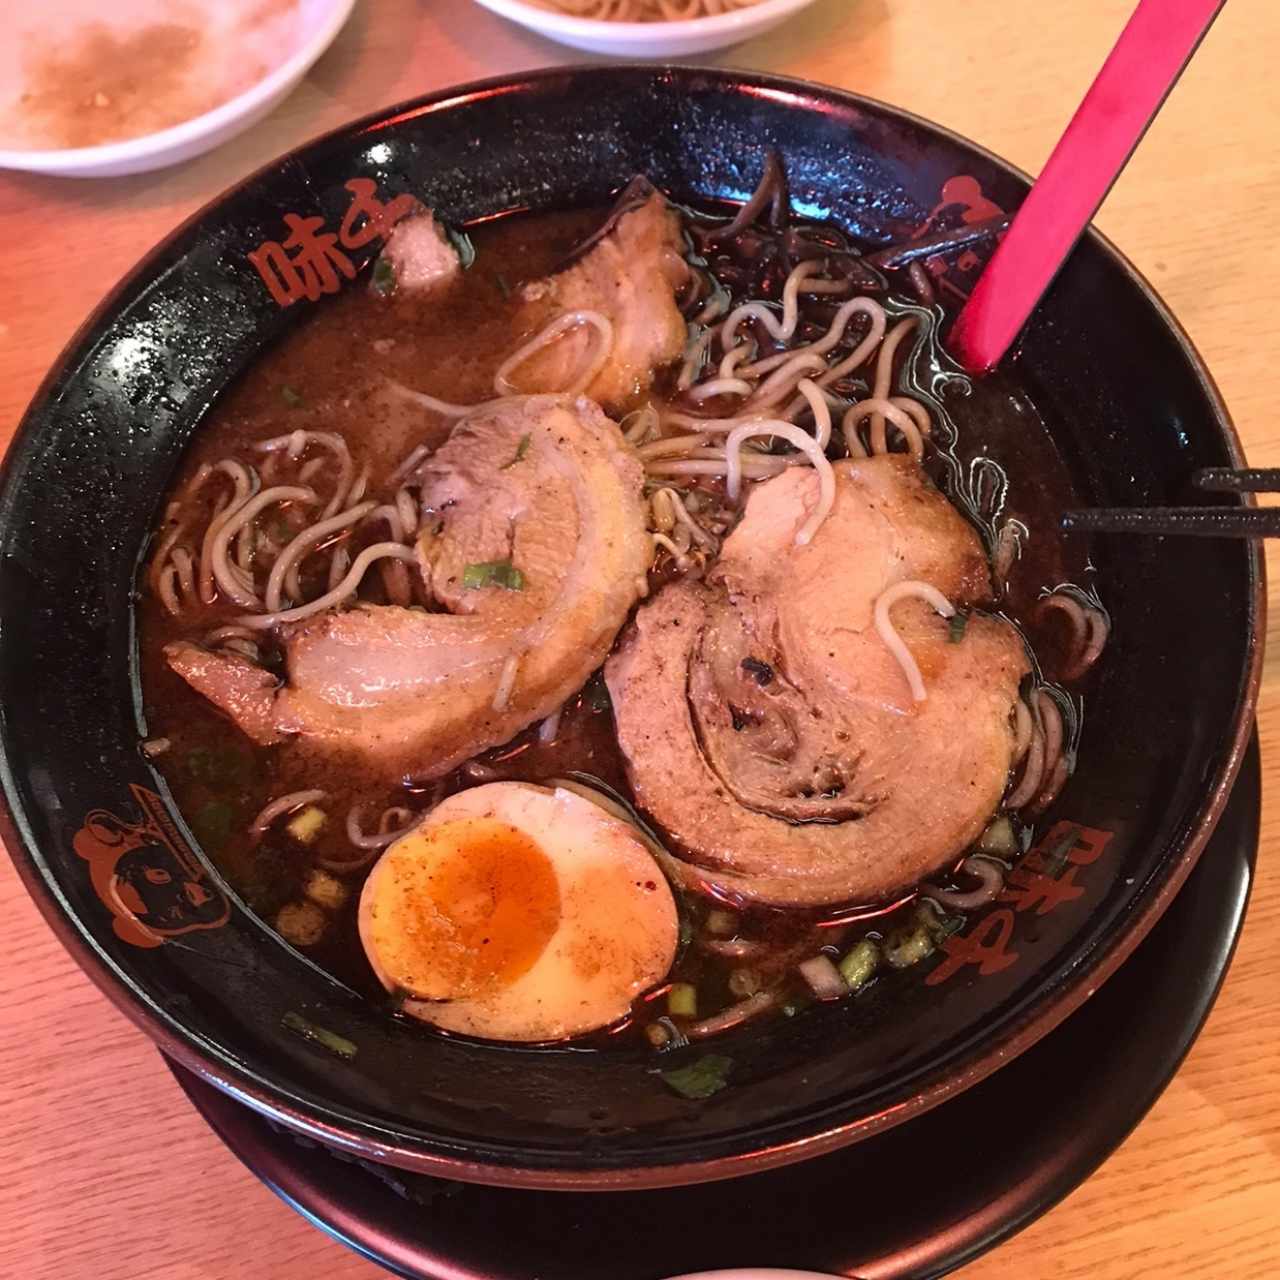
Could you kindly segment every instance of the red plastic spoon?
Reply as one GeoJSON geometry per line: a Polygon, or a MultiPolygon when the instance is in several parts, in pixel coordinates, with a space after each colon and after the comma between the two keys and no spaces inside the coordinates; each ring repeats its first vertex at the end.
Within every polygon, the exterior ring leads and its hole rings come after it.
{"type": "Polygon", "coordinates": [[[1141,0],[960,313],[946,342],[952,354],[971,373],[985,373],[994,368],[1013,342],[1133,152],[1226,0],[1141,0]]]}

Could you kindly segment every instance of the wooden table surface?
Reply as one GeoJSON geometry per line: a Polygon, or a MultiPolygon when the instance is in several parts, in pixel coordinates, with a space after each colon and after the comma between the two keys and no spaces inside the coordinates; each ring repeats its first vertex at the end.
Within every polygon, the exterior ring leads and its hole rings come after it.
{"type": "MultiPolygon", "coordinates": [[[[0,1276],[36,1280],[200,1280],[240,1276],[353,1280],[382,1273],[305,1223],[244,1170],[197,1118],[146,1039],[82,976],[44,925],[5,860],[0,860],[0,1276]]],[[[1207,1028],[1170,1088],[1118,1153],[1067,1201],[1006,1245],[964,1270],[967,1280],[1142,1280],[1168,1277],[1240,1280],[1280,1275],[1280,945],[1280,813],[1265,812],[1257,888],[1235,963],[1207,1028]]],[[[385,104],[468,79],[575,59],[571,53],[523,32],[463,0],[365,0],[337,42],[286,104],[244,136],[186,166],[152,175],[93,182],[0,175],[0,442],[6,441],[44,372],[91,306],[161,235],[234,180],[310,136],[385,104]]],[[[1216,376],[1255,464],[1280,467],[1280,339],[1279,162],[1280,8],[1267,0],[1236,0],[1227,7],[1098,218],[1179,315],[1216,376]]],[[[811,78],[870,94],[946,124],[1035,172],[1123,24],[1132,0],[1078,0],[1071,4],[1022,4],[1001,0],[821,0],[805,15],[771,36],[718,56],[723,61],[811,78]]],[[[1264,673],[1260,721],[1267,786],[1280,762],[1280,653],[1278,648],[1264,673]]]]}

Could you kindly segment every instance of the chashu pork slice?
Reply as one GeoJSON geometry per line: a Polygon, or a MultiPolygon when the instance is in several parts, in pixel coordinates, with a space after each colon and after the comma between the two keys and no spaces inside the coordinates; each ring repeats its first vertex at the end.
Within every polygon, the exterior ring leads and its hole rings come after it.
{"type": "MultiPolygon", "coordinates": [[[[611,324],[614,345],[608,359],[583,392],[609,410],[620,410],[651,385],[654,371],[683,356],[688,329],[677,305],[676,290],[688,279],[680,219],[658,192],[651,190],[645,201],[621,214],[574,264],[554,275],[524,286],[514,328],[527,340],[562,314],[584,310],[601,313],[611,324]]],[[[601,339],[595,327],[582,324],[533,355],[512,372],[512,380],[520,391],[552,391],[567,387],[601,339]]]]}
{"type": "Polygon", "coordinates": [[[457,250],[445,230],[430,210],[422,209],[401,219],[390,231],[371,280],[371,288],[378,293],[396,292],[424,297],[438,293],[460,278],[463,270],[457,250]]]}
{"type": "Polygon", "coordinates": [[[436,777],[556,710],[602,662],[633,605],[644,594],[651,552],[642,499],[643,470],[616,427],[592,402],[547,396],[496,402],[464,419],[420,472],[425,519],[420,551],[430,597],[440,612],[372,604],[324,614],[295,625],[285,642],[287,678],[282,684],[246,659],[179,641],[165,649],[170,666],[262,744],[300,738],[308,750],[357,758],[387,776],[436,777]]]}
{"type": "Polygon", "coordinates": [[[909,457],[893,455],[836,464],[836,505],[808,547],[795,546],[795,535],[818,496],[812,470],[795,468],[756,487],[708,582],[679,581],[644,606],[605,669],[628,773],[638,803],[673,840],[673,870],[685,885],[735,900],[809,906],[881,901],[951,862],[979,835],[1002,799],[1012,762],[1014,704],[1029,663],[1019,633],[999,617],[971,614],[957,642],[947,621],[914,596],[892,607],[891,620],[920,668],[928,697],[914,702],[905,674],[874,625],[874,603],[886,589],[906,580],[926,581],[962,610],[991,603],[988,567],[976,534],[909,457]]]}

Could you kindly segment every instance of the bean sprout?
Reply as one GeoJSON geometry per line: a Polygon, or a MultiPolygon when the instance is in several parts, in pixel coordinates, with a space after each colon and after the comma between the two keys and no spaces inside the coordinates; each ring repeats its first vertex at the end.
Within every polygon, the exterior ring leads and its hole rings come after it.
{"type": "Polygon", "coordinates": [[[667,488],[657,491],[666,495],[675,520],[687,528],[692,538],[704,549],[712,553],[718,551],[718,540],[701,527],[689,512],[684,501],[675,490],[667,488]]]}
{"type": "Polygon", "coordinates": [[[703,364],[709,347],[716,336],[715,330],[707,330],[691,343],[676,383],[677,390],[686,390],[692,385],[703,364]]]}
{"type": "Polygon", "coordinates": [[[492,707],[494,711],[499,712],[505,711],[518,674],[520,660],[519,656],[513,655],[506,659],[493,700],[492,707]]]}
{"type": "Polygon", "coordinates": [[[776,1006],[780,1000],[777,991],[761,991],[735,1004],[715,1015],[689,1025],[683,1032],[690,1040],[707,1038],[743,1024],[776,1006]]]}
{"type": "Polygon", "coordinates": [[[563,709],[562,707],[543,719],[539,726],[538,739],[541,744],[546,745],[555,741],[558,735],[563,709]]]}
{"type": "Polygon", "coordinates": [[[676,542],[666,534],[654,532],[650,534],[654,547],[664,549],[670,553],[674,560],[679,571],[684,572],[689,566],[688,558],[676,542]]]}

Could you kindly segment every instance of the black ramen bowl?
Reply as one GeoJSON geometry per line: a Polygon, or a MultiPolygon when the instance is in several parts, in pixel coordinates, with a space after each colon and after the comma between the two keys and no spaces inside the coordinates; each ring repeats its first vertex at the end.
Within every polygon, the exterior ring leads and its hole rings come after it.
{"type": "MultiPolygon", "coordinates": [[[[206,208],[152,253],[89,319],[38,393],[7,459],[0,498],[0,695],[6,842],[27,884],[64,941],[101,987],[174,1058],[251,1106],[330,1145],[425,1173],[500,1184],[577,1189],[655,1186],[733,1176],[821,1153],[899,1122],[968,1087],[1045,1035],[1116,969],[1160,915],[1192,867],[1222,809],[1250,732],[1261,657],[1263,568],[1254,547],[1225,540],[1100,539],[1088,551],[1115,630],[1089,686],[1078,768],[1039,830],[1069,833],[1061,875],[1027,878],[950,940],[925,972],[877,983],[863,998],[740,1029],[715,1046],[733,1061],[729,1088],[698,1102],[667,1089],[649,1052],[492,1046],[442,1037],[373,1009],[282,941],[219,879],[144,756],[133,603],[140,562],[173,469],[208,408],[264,348],[348,280],[280,257],[287,221],[337,231],[360,192],[415,193],[455,226],[507,211],[599,204],[638,171],[680,199],[742,199],[755,185],[767,147],[782,152],[801,214],[835,221],[871,245],[906,240],[944,207],[977,217],[1016,207],[1028,188],[1024,176],[968,142],[895,109],[829,89],[738,72],[614,66],[547,72],[436,95],[349,126],[272,164],[206,208]],[[298,1035],[281,1020],[294,1012],[357,1046],[350,1060],[298,1035]],[[124,875],[146,903],[140,923],[111,892],[124,875]]],[[[1011,369],[1049,426],[1059,466],[1085,503],[1137,506],[1185,501],[1194,469],[1243,461],[1226,412],[1195,350],[1146,283],[1093,232],[1077,248],[1019,344],[1011,369]]],[[[971,251],[943,264],[944,293],[958,298],[982,261],[971,251]]],[[[1053,541],[1060,504],[1047,496],[1029,503],[1033,533],[1053,541]]],[[[377,251],[372,238],[349,252],[358,267],[377,251]]]]}

